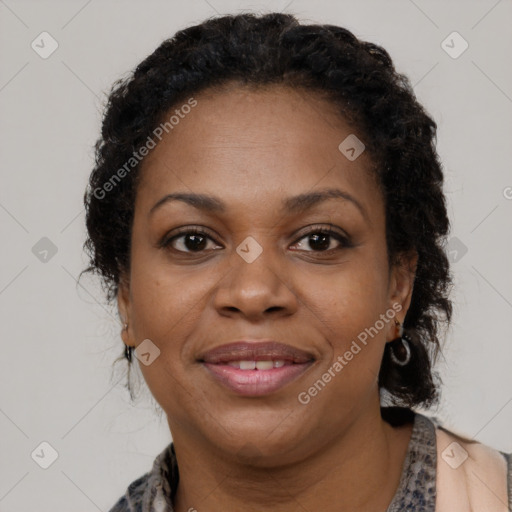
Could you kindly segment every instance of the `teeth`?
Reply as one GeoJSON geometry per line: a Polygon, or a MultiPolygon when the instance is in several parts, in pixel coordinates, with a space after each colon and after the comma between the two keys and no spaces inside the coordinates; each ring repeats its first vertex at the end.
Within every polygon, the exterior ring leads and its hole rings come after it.
{"type": "Polygon", "coordinates": [[[270,361],[257,361],[256,364],[256,368],[259,370],[269,370],[273,368],[273,361],[269,360],[270,361]]]}
{"type": "Polygon", "coordinates": [[[278,360],[274,361],[270,360],[260,361],[250,361],[244,360],[242,361],[231,361],[227,363],[230,366],[244,370],[256,370],[254,369],[263,370],[269,370],[273,368],[279,368],[285,365],[285,360],[278,360]]]}

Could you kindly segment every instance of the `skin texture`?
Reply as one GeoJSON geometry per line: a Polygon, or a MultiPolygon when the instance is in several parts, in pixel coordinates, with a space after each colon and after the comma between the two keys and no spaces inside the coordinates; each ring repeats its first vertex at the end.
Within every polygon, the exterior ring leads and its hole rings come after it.
{"type": "Polygon", "coordinates": [[[373,326],[383,312],[400,305],[396,318],[402,323],[411,300],[416,254],[404,256],[402,265],[389,269],[385,237],[385,214],[383,198],[370,173],[370,161],[366,152],[351,162],[338,150],[339,143],[356,130],[334,113],[332,105],[311,93],[275,86],[257,90],[234,86],[195,94],[198,104],[145,158],[136,199],[129,275],[125,275],[117,296],[120,315],[130,326],[121,334],[125,343],[134,347],[148,338],[162,351],[150,366],[140,364],[146,383],[168,417],[180,469],[180,481],[174,507],[179,512],[195,507],[199,510],[307,510],[385,511],[396,491],[411,432],[411,424],[395,429],[381,419],[377,378],[385,343],[396,337],[396,328],[392,320],[305,406],[296,399],[326,372],[365,328],[373,326]],[[240,397],[217,382],[197,359],[201,352],[236,340],[270,338],[312,352],[316,361],[302,376],[276,392],[262,397],[240,397]],[[363,206],[364,214],[350,201],[334,198],[289,215],[281,207],[282,198],[326,188],[338,188],[351,194],[363,206]],[[167,202],[149,214],[152,207],[165,195],[173,192],[200,193],[216,196],[227,204],[226,213],[206,213],[181,201],[167,202]],[[191,252],[183,236],[166,248],[157,245],[185,225],[207,230],[200,252],[191,252]],[[347,247],[333,237],[326,238],[327,253],[308,236],[330,226],[353,243],[347,247]],[[235,250],[250,235],[264,250],[256,260],[248,264],[235,250]]]}

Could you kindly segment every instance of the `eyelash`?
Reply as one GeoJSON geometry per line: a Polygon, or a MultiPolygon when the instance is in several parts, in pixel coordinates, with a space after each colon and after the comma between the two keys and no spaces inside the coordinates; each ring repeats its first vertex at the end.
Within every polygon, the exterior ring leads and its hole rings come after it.
{"type": "MultiPolygon", "coordinates": [[[[347,248],[354,247],[349,238],[330,228],[319,226],[314,226],[307,232],[302,234],[293,245],[295,245],[303,239],[315,234],[327,235],[335,239],[340,242],[341,247],[330,249],[323,251],[303,251],[306,252],[311,252],[321,254],[331,254],[334,252],[347,248]]],[[[159,244],[159,247],[164,248],[170,248],[176,252],[183,254],[198,254],[205,251],[204,250],[196,251],[183,251],[172,248],[171,243],[175,240],[189,234],[204,236],[217,243],[206,231],[195,227],[186,227],[183,228],[171,237],[165,236],[159,244]]]]}

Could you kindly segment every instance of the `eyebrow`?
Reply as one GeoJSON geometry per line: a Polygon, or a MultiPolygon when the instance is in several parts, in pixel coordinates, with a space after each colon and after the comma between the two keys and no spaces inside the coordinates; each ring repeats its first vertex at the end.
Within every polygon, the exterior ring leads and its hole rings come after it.
{"type": "MultiPolygon", "coordinates": [[[[364,207],[357,199],[347,192],[336,188],[327,188],[297,195],[283,199],[282,206],[287,213],[291,214],[309,209],[321,202],[331,199],[340,199],[350,202],[355,205],[366,220],[369,221],[368,215],[364,207]]],[[[174,201],[181,201],[198,209],[211,213],[225,213],[227,210],[226,204],[220,199],[214,196],[194,193],[172,193],[164,196],[151,208],[149,215],[164,204],[174,201]]]]}

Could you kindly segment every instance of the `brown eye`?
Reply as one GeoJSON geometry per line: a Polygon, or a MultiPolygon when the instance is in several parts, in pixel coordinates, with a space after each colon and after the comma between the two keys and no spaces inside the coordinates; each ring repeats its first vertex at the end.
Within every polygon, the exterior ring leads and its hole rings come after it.
{"type": "MultiPolygon", "coordinates": [[[[169,248],[180,253],[199,253],[217,248],[221,248],[211,236],[206,231],[195,228],[186,228],[171,237],[167,236],[159,243],[160,247],[169,248]],[[208,247],[208,242],[212,242],[213,246],[208,247]]],[[[352,246],[350,240],[345,236],[332,229],[323,227],[317,227],[302,236],[295,244],[299,250],[303,250],[307,252],[331,252],[352,246]],[[309,246],[310,250],[304,248],[309,246]]]]}
{"type": "Polygon", "coordinates": [[[300,250],[306,250],[306,252],[328,252],[342,249],[351,246],[350,242],[347,237],[331,229],[323,228],[317,228],[302,236],[296,244],[301,245],[300,250]],[[308,245],[313,250],[311,251],[303,248],[308,245]],[[334,239],[338,244],[333,246],[334,239]],[[306,242],[302,242],[302,240],[306,240],[306,242]]]}
{"type": "Polygon", "coordinates": [[[199,229],[189,228],[171,237],[166,237],[159,246],[168,248],[169,247],[178,252],[189,253],[198,253],[207,250],[208,241],[215,242],[207,233],[199,229]]]}

